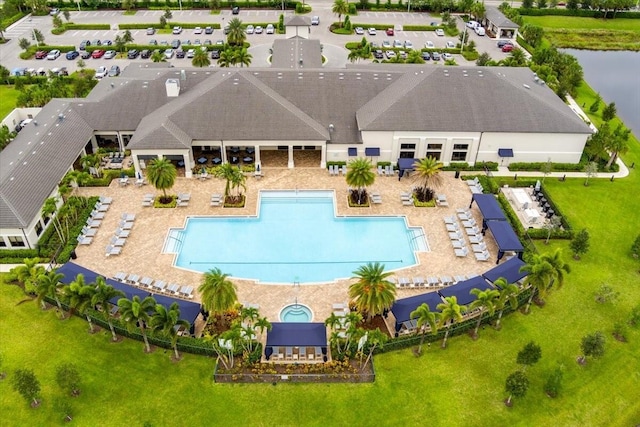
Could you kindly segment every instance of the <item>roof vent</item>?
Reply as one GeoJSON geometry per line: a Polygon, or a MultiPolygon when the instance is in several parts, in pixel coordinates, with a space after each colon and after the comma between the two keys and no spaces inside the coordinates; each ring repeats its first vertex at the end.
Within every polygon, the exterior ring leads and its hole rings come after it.
{"type": "Polygon", "coordinates": [[[65,117],[61,112],[58,116],[58,120],[61,121],[63,121],[65,117]]]}
{"type": "Polygon", "coordinates": [[[33,120],[33,122],[34,126],[38,126],[38,122],[35,120],[33,120]]]}
{"type": "Polygon", "coordinates": [[[178,97],[180,92],[180,81],[177,79],[167,79],[165,85],[167,97],[178,97]]]}
{"type": "Polygon", "coordinates": [[[333,132],[335,128],[333,124],[329,124],[329,132],[333,132]]]}

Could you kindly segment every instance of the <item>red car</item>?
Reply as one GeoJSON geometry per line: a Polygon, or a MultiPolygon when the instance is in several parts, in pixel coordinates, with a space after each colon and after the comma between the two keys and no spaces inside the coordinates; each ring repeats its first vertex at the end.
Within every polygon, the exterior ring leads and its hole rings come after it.
{"type": "Polygon", "coordinates": [[[386,34],[389,36],[393,36],[394,34],[394,30],[393,28],[389,28],[386,30],[386,34]]]}
{"type": "Polygon", "coordinates": [[[35,59],[45,59],[48,54],[48,52],[47,51],[43,51],[41,50],[42,51],[37,51],[35,55],[35,59]]]}
{"type": "Polygon", "coordinates": [[[511,44],[505,44],[502,48],[502,52],[511,52],[514,48],[515,47],[511,44]]]}
{"type": "Polygon", "coordinates": [[[97,59],[102,57],[103,55],[104,57],[105,51],[103,50],[94,50],[91,55],[92,58],[97,59]]]}

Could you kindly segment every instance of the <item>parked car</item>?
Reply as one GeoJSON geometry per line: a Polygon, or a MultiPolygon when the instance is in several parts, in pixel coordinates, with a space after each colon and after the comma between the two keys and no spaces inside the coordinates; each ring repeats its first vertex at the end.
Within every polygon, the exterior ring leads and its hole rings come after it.
{"type": "Polygon", "coordinates": [[[363,28],[361,27],[356,27],[355,29],[355,33],[358,35],[364,35],[365,32],[363,28]]]}
{"type": "Polygon", "coordinates": [[[220,51],[218,50],[212,50],[211,53],[211,59],[219,59],[220,57],[220,51]]]}
{"type": "Polygon", "coordinates": [[[368,27],[368,31],[367,29],[369,35],[374,36],[378,33],[377,32],[375,28],[371,27],[369,29],[368,27]]]}
{"type": "Polygon", "coordinates": [[[86,47],[91,45],[91,42],[88,40],[82,40],[79,46],[79,50],[85,50],[86,47]]]}
{"type": "Polygon", "coordinates": [[[480,26],[479,26],[474,29],[475,33],[479,36],[484,36],[486,33],[484,28],[480,26]]]}
{"type": "Polygon", "coordinates": [[[172,34],[177,35],[182,33],[182,27],[178,26],[174,26],[172,30],[172,34]]]}
{"type": "Polygon", "coordinates": [[[17,67],[13,69],[12,69],[10,73],[11,76],[25,76],[27,68],[25,67],[17,67]]]}
{"type": "Polygon", "coordinates": [[[97,49],[99,50],[95,50],[91,53],[91,57],[95,59],[98,59],[103,57],[105,53],[105,51],[101,49],[97,49]]]}
{"type": "Polygon", "coordinates": [[[183,46],[187,46],[191,45],[191,43],[190,39],[186,39],[181,42],[182,47],[183,46]]]}
{"type": "Polygon", "coordinates": [[[515,47],[514,45],[510,44],[506,44],[501,48],[502,52],[512,52],[515,47]]]}
{"type": "Polygon", "coordinates": [[[451,49],[455,48],[456,46],[456,44],[452,41],[447,41],[446,44],[446,48],[451,49]]]}
{"type": "Polygon", "coordinates": [[[148,44],[151,45],[158,45],[158,44],[157,40],[153,39],[149,40],[148,44]]]}
{"type": "Polygon", "coordinates": [[[62,67],[58,68],[53,68],[51,69],[51,73],[58,76],[69,76],[68,71],[66,67],[62,67]]]}
{"type": "Polygon", "coordinates": [[[472,29],[474,29],[479,26],[480,26],[480,23],[476,21],[471,20],[466,23],[466,26],[472,29]]]}
{"type": "Polygon", "coordinates": [[[439,61],[441,57],[440,53],[438,52],[432,52],[431,55],[432,60],[437,61],[439,61]]]}
{"type": "Polygon", "coordinates": [[[254,26],[250,24],[246,26],[245,33],[248,34],[253,34],[254,32],[254,26]]]}
{"type": "Polygon", "coordinates": [[[113,44],[112,41],[107,39],[107,40],[102,41],[102,45],[105,46],[111,46],[113,44]]]}
{"type": "Polygon", "coordinates": [[[375,59],[383,59],[384,57],[384,52],[381,50],[375,50],[373,54],[375,59]]]}
{"type": "Polygon", "coordinates": [[[180,59],[185,58],[186,54],[184,50],[183,49],[179,49],[175,51],[175,54],[176,58],[180,59]]]}
{"type": "Polygon", "coordinates": [[[91,53],[85,50],[80,52],[80,57],[83,59],[87,59],[91,58],[91,53]]]}
{"type": "Polygon", "coordinates": [[[151,54],[150,50],[146,49],[145,49],[140,52],[140,58],[142,59],[146,59],[150,58],[151,54]]]}
{"type": "Polygon", "coordinates": [[[67,60],[72,60],[76,59],[79,55],[79,52],[74,50],[75,51],[70,51],[65,54],[67,60]]]}
{"type": "Polygon", "coordinates": [[[232,9],[232,14],[235,15],[239,14],[240,10],[239,6],[234,6],[232,9]]]}
{"type": "Polygon", "coordinates": [[[41,51],[37,51],[35,55],[35,59],[43,59],[47,57],[48,53],[48,51],[40,50],[41,51]]]}
{"type": "Polygon", "coordinates": [[[154,35],[155,33],[155,29],[151,27],[150,27],[146,29],[146,35],[154,35]]]}
{"type": "Polygon", "coordinates": [[[438,36],[442,37],[445,36],[444,30],[439,28],[435,30],[435,34],[438,36]]]}
{"type": "Polygon", "coordinates": [[[274,34],[275,30],[273,24],[268,24],[266,27],[266,34],[274,34]]]}
{"type": "Polygon", "coordinates": [[[395,51],[391,50],[387,50],[385,53],[386,57],[389,59],[396,57],[396,55],[395,51]]]}
{"type": "Polygon", "coordinates": [[[110,69],[108,73],[108,76],[111,77],[116,77],[120,75],[120,67],[116,65],[113,65],[110,69]]]}
{"type": "Polygon", "coordinates": [[[115,58],[116,54],[117,54],[115,50],[109,50],[107,51],[106,51],[103,57],[103,59],[111,59],[115,58]]]}
{"type": "Polygon", "coordinates": [[[108,74],[108,72],[107,67],[103,66],[100,66],[96,71],[95,77],[97,78],[95,79],[101,79],[107,76],[108,74]]]}
{"type": "Polygon", "coordinates": [[[49,51],[46,58],[48,59],[46,60],[54,60],[58,58],[61,54],[61,51],[56,49],[49,51]]]}
{"type": "Polygon", "coordinates": [[[508,44],[514,45],[513,44],[511,41],[507,40],[499,40],[497,43],[497,47],[500,48],[508,44]]]}
{"type": "Polygon", "coordinates": [[[202,34],[203,31],[201,27],[195,27],[193,31],[194,34],[202,34]]]}
{"type": "Polygon", "coordinates": [[[210,46],[212,45],[212,41],[209,39],[205,39],[203,45],[206,46],[210,46]]]}
{"type": "Polygon", "coordinates": [[[169,46],[169,42],[165,40],[161,40],[163,41],[160,41],[160,46],[169,46]]]}
{"type": "Polygon", "coordinates": [[[186,53],[186,57],[189,58],[193,58],[195,55],[195,49],[189,49],[186,53]]]}
{"type": "Polygon", "coordinates": [[[399,51],[398,54],[401,59],[403,59],[403,60],[408,58],[408,55],[406,51],[402,50],[403,51],[399,51]]]}
{"type": "Polygon", "coordinates": [[[400,40],[394,40],[393,47],[396,48],[402,48],[404,47],[404,43],[400,40]]]}
{"type": "Polygon", "coordinates": [[[60,9],[56,8],[51,8],[49,14],[50,16],[54,16],[60,13],[60,9]]]}
{"type": "Polygon", "coordinates": [[[407,40],[404,43],[404,47],[408,49],[413,49],[413,45],[411,41],[407,40]]]}
{"type": "Polygon", "coordinates": [[[453,55],[449,53],[444,53],[443,52],[442,57],[444,61],[453,60],[453,55]]]}
{"type": "Polygon", "coordinates": [[[430,60],[431,58],[431,56],[429,52],[424,51],[422,52],[421,53],[421,58],[426,61],[430,60]]]}
{"type": "Polygon", "coordinates": [[[394,29],[392,28],[387,28],[386,33],[387,36],[394,36],[395,32],[394,34],[394,29]]]}
{"type": "Polygon", "coordinates": [[[205,31],[204,29],[205,34],[213,34],[214,30],[211,26],[209,26],[205,27],[205,31]]]}
{"type": "Polygon", "coordinates": [[[435,47],[434,43],[431,41],[427,41],[425,44],[425,48],[427,48],[431,49],[435,47]]]}
{"type": "Polygon", "coordinates": [[[383,40],[382,43],[382,47],[385,48],[391,48],[391,44],[389,40],[383,40]]]}
{"type": "Polygon", "coordinates": [[[95,40],[91,41],[91,44],[95,46],[101,46],[102,44],[101,40],[97,39],[93,39],[95,40]]]}
{"type": "Polygon", "coordinates": [[[319,16],[313,16],[311,20],[311,25],[318,26],[320,22],[320,20],[319,16]]]}
{"type": "Polygon", "coordinates": [[[216,40],[216,41],[215,45],[218,46],[224,46],[224,42],[225,44],[224,40],[223,40],[219,39],[221,40],[216,40]]]}
{"type": "Polygon", "coordinates": [[[200,46],[201,44],[201,40],[199,39],[195,39],[193,43],[194,46],[200,46]]]}
{"type": "Polygon", "coordinates": [[[176,39],[174,39],[173,41],[172,39],[171,45],[172,49],[176,49],[180,47],[181,43],[180,40],[176,39]]]}
{"type": "Polygon", "coordinates": [[[170,48],[164,51],[165,58],[168,59],[172,59],[174,55],[174,50],[170,48]]]}
{"type": "Polygon", "coordinates": [[[261,26],[256,26],[255,29],[255,34],[262,34],[263,32],[263,27],[261,26]]]}
{"type": "Polygon", "coordinates": [[[228,25],[226,25],[223,30],[223,32],[225,35],[229,34],[230,30],[230,26],[228,25]]]}

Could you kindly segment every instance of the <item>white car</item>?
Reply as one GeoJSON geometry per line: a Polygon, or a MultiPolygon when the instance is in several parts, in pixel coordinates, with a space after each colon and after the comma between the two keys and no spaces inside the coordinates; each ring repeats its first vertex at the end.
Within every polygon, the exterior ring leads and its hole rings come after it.
{"type": "Polygon", "coordinates": [[[107,76],[108,72],[108,69],[104,66],[100,66],[96,71],[95,75],[96,79],[101,79],[107,76]]]}
{"type": "Polygon", "coordinates": [[[117,54],[115,50],[107,50],[103,56],[103,59],[113,59],[116,55],[117,54]]]}
{"type": "Polygon", "coordinates": [[[396,55],[395,51],[391,50],[389,50],[385,52],[385,53],[388,59],[390,59],[396,57],[396,55]]]}
{"type": "Polygon", "coordinates": [[[433,42],[431,41],[427,41],[425,44],[425,48],[435,48],[435,46],[433,42]]]}
{"type": "Polygon", "coordinates": [[[385,48],[391,48],[391,44],[389,40],[384,40],[382,43],[382,47],[385,48]]]}
{"type": "Polygon", "coordinates": [[[319,16],[313,16],[311,20],[311,25],[318,26],[320,22],[320,20],[319,16]]]}
{"type": "Polygon", "coordinates": [[[186,54],[186,57],[189,58],[193,58],[195,55],[195,49],[189,49],[186,54]]]}
{"type": "Polygon", "coordinates": [[[273,24],[268,24],[266,27],[266,34],[274,34],[275,30],[273,24]]]}
{"type": "Polygon", "coordinates": [[[483,27],[479,26],[474,29],[474,30],[478,36],[484,36],[485,34],[485,29],[483,27]]]}
{"type": "Polygon", "coordinates": [[[47,60],[54,60],[58,58],[61,54],[61,51],[56,49],[52,50],[47,54],[47,60]]]}
{"type": "Polygon", "coordinates": [[[446,44],[446,48],[452,49],[456,47],[455,43],[452,41],[447,41],[446,44]]]}
{"type": "Polygon", "coordinates": [[[262,34],[263,32],[263,27],[261,26],[256,26],[255,29],[255,34],[262,34]]]}
{"type": "Polygon", "coordinates": [[[181,34],[182,30],[182,27],[178,26],[174,26],[172,30],[172,34],[176,35],[181,34]]]}
{"type": "Polygon", "coordinates": [[[374,28],[368,28],[368,30],[367,30],[369,35],[374,36],[377,34],[376,29],[374,28]]]}
{"type": "Polygon", "coordinates": [[[246,34],[254,34],[254,26],[250,24],[248,24],[245,30],[246,34]]]}
{"type": "Polygon", "coordinates": [[[441,37],[445,36],[444,30],[439,28],[435,30],[435,34],[438,36],[442,36],[441,37]]]}
{"type": "Polygon", "coordinates": [[[361,27],[356,27],[355,29],[355,33],[359,35],[364,35],[364,33],[365,33],[363,28],[361,27]]]}
{"type": "Polygon", "coordinates": [[[194,30],[194,34],[202,34],[203,31],[201,27],[195,27],[194,30]]]}
{"type": "Polygon", "coordinates": [[[403,42],[400,40],[394,40],[393,47],[396,48],[403,48],[404,46],[403,42]]]}
{"type": "Polygon", "coordinates": [[[479,26],[480,26],[479,22],[471,20],[466,23],[466,26],[472,29],[474,29],[479,26]]]}
{"type": "Polygon", "coordinates": [[[174,55],[174,50],[170,48],[169,48],[164,51],[164,55],[166,59],[172,59],[174,55]]]}
{"type": "Polygon", "coordinates": [[[447,61],[448,60],[453,60],[453,55],[449,53],[443,53],[442,56],[443,60],[447,61]]]}
{"type": "Polygon", "coordinates": [[[413,45],[411,41],[407,40],[406,40],[404,44],[404,47],[407,49],[413,49],[413,45]]]}

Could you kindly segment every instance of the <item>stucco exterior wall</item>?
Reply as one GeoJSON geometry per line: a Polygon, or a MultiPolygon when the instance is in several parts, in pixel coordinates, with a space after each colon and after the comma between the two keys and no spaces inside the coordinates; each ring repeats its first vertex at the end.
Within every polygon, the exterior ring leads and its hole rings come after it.
{"type": "Polygon", "coordinates": [[[578,163],[589,135],[583,134],[523,133],[483,133],[481,138],[476,161],[491,161],[501,163],[506,166],[514,162],[545,162],[549,160],[558,163],[578,163]],[[498,155],[498,148],[513,148],[514,157],[502,159],[498,155]]]}

